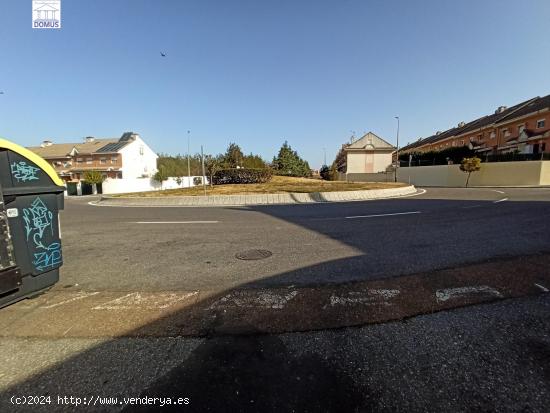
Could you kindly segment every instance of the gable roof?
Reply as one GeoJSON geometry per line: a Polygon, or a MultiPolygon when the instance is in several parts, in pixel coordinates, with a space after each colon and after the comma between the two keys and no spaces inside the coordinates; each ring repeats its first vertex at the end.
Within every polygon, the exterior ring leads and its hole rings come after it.
{"type": "Polygon", "coordinates": [[[372,132],[368,132],[358,140],[346,146],[345,149],[359,150],[363,149],[380,150],[395,150],[396,148],[392,145],[372,132]]]}
{"type": "Polygon", "coordinates": [[[497,125],[515,118],[527,115],[538,111],[542,109],[550,107],[550,95],[543,97],[535,97],[527,100],[498,112],[488,115],[486,115],[469,122],[462,126],[452,128],[442,132],[419,140],[403,147],[399,150],[407,150],[433,143],[438,142],[447,138],[461,135],[492,125],[497,125]]]}
{"type": "Polygon", "coordinates": [[[46,146],[29,147],[28,149],[40,156],[44,158],[61,157],[69,157],[72,150],[76,149],[79,154],[90,154],[96,152],[107,144],[118,142],[118,139],[94,139],[93,141],[80,143],[67,143],[44,145],[46,146]]]}

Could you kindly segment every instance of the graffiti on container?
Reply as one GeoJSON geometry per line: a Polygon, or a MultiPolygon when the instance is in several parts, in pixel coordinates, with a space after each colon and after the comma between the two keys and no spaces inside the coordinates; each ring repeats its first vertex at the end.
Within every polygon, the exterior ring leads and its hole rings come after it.
{"type": "Polygon", "coordinates": [[[37,270],[42,271],[53,268],[61,264],[61,246],[59,242],[55,241],[51,243],[45,243],[44,238],[46,234],[54,238],[55,233],[54,226],[53,214],[38,196],[31,204],[31,207],[23,209],[23,217],[25,224],[26,237],[27,241],[32,240],[35,248],[33,264],[37,270]]]}
{"type": "Polygon", "coordinates": [[[34,167],[30,165],[23,161],[18,162],[13,162],[11,165],[11,172],[14,178],[21,182],[25,182],[39,179],[37,175],[39,168],[34,167]]]}

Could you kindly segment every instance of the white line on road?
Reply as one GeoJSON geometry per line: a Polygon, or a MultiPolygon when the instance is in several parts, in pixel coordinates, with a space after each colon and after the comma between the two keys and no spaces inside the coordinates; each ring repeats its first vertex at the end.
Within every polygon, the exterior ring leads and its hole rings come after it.
{"type": "Polygon", "coordinates": [[[468,295],[474,293],[484,293],[499,297],[501,297],[501,293],[496,289],[486,285],[480,286],[472,286],[453,288],[443,289],[437,290],[435,294],[438,302],[444,302],[452,298],[468,295]]]}
{"type": "Polygon", "coordinates": [[[137,221],[139,222],[134,222],[132,223],[141,224],[210,224],[219,223],[219,221],[137,221]]]}
{"type": "Polygon", "coordinates": [[[237,307],[244,308],[256,308],[275,309],[279,310],[284,308],[288,302],[295,298],[299,291],[291,291],[287,293],[275,293],[267,290],[251,291],[241,290],[243,291],[234,291],[217,300],[208,307],[208,310],[223,308],[237,307]]]}
{"type": "Polygon", "coordinates": [[[499,200],[493,201],[493,203],[498,203],[503,202],[508,200],[508,198],[504,198],[499,200]]]}
{"type": "Polygon", "coordinates": [[[64,305],[72,302],[93,296],[99,294],[99,292],[77,292],[76,295],[70,298],[63,300],[59,302],[56,302],[49,304],[46,301],[46,305],[41,306],[40,308],[47,309],[49,309],[64,305]]]}
{"type": "Polygon", "coordinates": [[[391,216],[406,215],[415,214],[419,214],[422,212],[420,211],[411,211],[409,212],[404,212],[394,213],[382,214],[364,215],[356,216],[352,216],[344,217],[347,219],[368,218],[379,217],[391,216]]]}
{"type": "Polygon", "coordinates": [[[501,194],[505,194],[505,192],[504,191],[496,190],[491,190],[493,191],[501,194]]]}
{"type": "Polygon", "coordinates": [[[541,289],[544,292],[549,292],[549,289],[539,284],[535,283],[534,285],[541,289]]]}

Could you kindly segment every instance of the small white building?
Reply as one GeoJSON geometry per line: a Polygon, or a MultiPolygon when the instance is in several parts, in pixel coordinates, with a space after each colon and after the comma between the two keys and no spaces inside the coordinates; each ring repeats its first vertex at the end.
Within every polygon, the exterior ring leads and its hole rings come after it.
{"type": "Polygon", "coordinates": [[[388,167],[392,165],[392,155],[397,149],[392,145],[372,132],[368,132],[359,139],[342,147],[346,154],[347,166],[346,174],[348,174],[361,173],[359,174],[385,172],[388,167]]]}

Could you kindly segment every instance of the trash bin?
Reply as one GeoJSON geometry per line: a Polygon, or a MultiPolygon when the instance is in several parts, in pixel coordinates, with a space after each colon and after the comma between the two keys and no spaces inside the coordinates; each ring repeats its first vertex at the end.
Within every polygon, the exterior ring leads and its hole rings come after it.
{"type": "Polygon", "coordinates": [[[49,288],[59,280],[59,269],[62,264],[62,257],[59,218],[59,211],[63,209],[65,187],[53,168],[43,159],[29,150],[6,140],[0,139],[0,302],[0,308],[21,299],[31,297],[49,288]]]}

